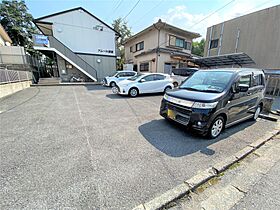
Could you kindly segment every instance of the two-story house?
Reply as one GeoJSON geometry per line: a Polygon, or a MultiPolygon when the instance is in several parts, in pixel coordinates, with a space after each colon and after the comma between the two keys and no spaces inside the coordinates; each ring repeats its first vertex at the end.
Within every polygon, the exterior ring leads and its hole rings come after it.
{"type": "Polygon", "coordinates": [[[200,34],[187,31],[163,22],[159,18],[159,21],[126,40],[125,45],[125,59],[127,64],[133,64],[133,70],[140,72],[153,72],[170,73],[171,69],[174,68],[183,67],[187,66],[187,61],[191,56],[192,40],[196,38],[200,37],[200,34]]]}
{"type": "Polygon", "coordinates": [[[57,62],[58,72],[54,75],[64,81],[69,81],[73,74],[75,77],[82,76],[87,81],[93,81],[100,80],[106,76],[112,74],[116,69],[116,40],[120,35],[110,26],[83,8],[79,7],[38,18],[33,21],[38,28],[42,33],[42,35],[35,35],[34,38],[35,49],[40,51],[57,62]]]}

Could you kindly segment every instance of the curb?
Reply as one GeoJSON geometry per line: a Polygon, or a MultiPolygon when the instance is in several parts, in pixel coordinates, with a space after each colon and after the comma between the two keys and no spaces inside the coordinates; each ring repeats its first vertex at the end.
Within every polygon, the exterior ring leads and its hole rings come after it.
{"type": "Polygon", "coordinates": [[[222,161],[215,164],[211,167],[199,173],[182,183],[178,185],[172,189],[149,201],[136,206],[133,210],[155,210],[162,209],[169,204],[174,201],[192,192],[197,188],[211,179],[218,176],[222,172],[224,171],[237,162],[243,159],[257,149],[270,140],[275,136],[280,134],[280,123],[279,123],[274,130],[266,134],[262,137],[258,139],[254,142],[246,146],[246,147],[232,155],[226,158],[222,161]]]}
{"type": "Polygon", "coordinates": [[[50,84],[52,83],[48,84],[33,84],[29,85],[32,87],[45,86],[80,86],[95,85],[101,85],[103,84],[98,82],[94,83],[85,83],[79,82],[81,83],[64,83],[50,84]]]}

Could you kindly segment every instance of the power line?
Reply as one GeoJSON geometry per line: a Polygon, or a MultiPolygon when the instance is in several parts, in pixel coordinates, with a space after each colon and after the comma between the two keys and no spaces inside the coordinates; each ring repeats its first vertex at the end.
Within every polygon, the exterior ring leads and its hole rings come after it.
{"type": "Polygon", "coordinates": [[[124,18],[121,19],[124,20],[125,20],[135,8],[139,3],[141,0],[138,0],[136,3],[128,13],[124,18]]]}
{"type": "Polygon", "coordinates": [[[261,4],[257,5],[257,6],[246,11],[244,12],[246,13],[256,9],[270,2],[271,1],[273,0],[269,0],[267,1],[266,1],[261,4]]]}
{"type": "Polygon", "coordinates": [[[153,7],[146,13],[140,18],[136,20],[136,21],[131,24],[131,25],[135,25],[133,24],[138,23],[144,20],[143,18],[146,17],[147,13],[148,14],[160,5],[164,0],[161,0],[160,2],[153,7]]]}
{"type": "MultiPolygon", "coordinates": [[[[211,16],[224,8],[236,0],[232,0],[220,8],[211,13],[201,20],[196,23],[189,28],[191,28],[196,25],[203,21],[211,16]]],[[[168,40],[164,42],[159,45],[159,47],[168,42],[170,40],[168,40]]]]}
{"type": "Polygon", "coordinates": [[[113,10],[112,14],[111,15],[115,13],[118,8],[119,8],[123,1],[124,0],[120,0],[119,2],[113,10]]]}
{"type": "Polygon", "coordinates": [[[220,8],[211,13],[207,16],[196,23],[189,27],[191,28],[195,26],[203,21],[211,16],[224,8],[236,0],[232,0],[220,8]]]}
{"type": "Polygon", "coordinates": [[[115,13],[120,6],[122,4],[123,0],[119,0],[116,5],[111,11],[112,11],[106,18],[106,20],[115,13]]]}

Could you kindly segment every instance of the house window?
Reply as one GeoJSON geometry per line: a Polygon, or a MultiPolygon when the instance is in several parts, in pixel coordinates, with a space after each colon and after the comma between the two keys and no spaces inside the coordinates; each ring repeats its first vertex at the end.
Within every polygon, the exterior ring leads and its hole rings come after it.
{"type": "Polygon", "coordinates": [[[140,66],[140,71],[149,71],[149,63],[148,62],[146,63],[141,63],[140,66]]]}
{"type": "Polygon", "coordinates": [[[187,42],[186,40],[185,45],[185,47],[183,47],[187,50],[191,50],[191,46],[192,46],[191,42],[187,42]]]}
{"type": "Polygon", "coordinates": [[[144,41],[141,42],[136,44],[136,51],[139,51],[144,49],[144,41]]]}
{"type": "Polygon", "coordinates": [[[130,52],[133,52],[133,46],[130,46],[130,52]]]}
{"type": "Polygon", "coordinates": [[[219,47],[218,46],[219,39],[214,39],[216,40],[211,40],[210,45],[210,49],[215,48],[219,47]]]}
{"type": "Polygon", "coordinates": [[[169,46],[179,47],[180,48],[184,48],[186,47],[186,43],[184,39],[180,38],[177,37],[173,35],[169,35],[169,46]]]}

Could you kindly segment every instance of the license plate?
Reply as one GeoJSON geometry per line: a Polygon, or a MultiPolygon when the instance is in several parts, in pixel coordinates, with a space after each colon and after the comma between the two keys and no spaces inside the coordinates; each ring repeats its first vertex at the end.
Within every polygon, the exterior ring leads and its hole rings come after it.
{"type": "Polygon", "coordinates": [[[173,119],[175,119],[175,114],[173,110],[168,109],[167,112],[167,114],[168,118],[173,119]]]}

